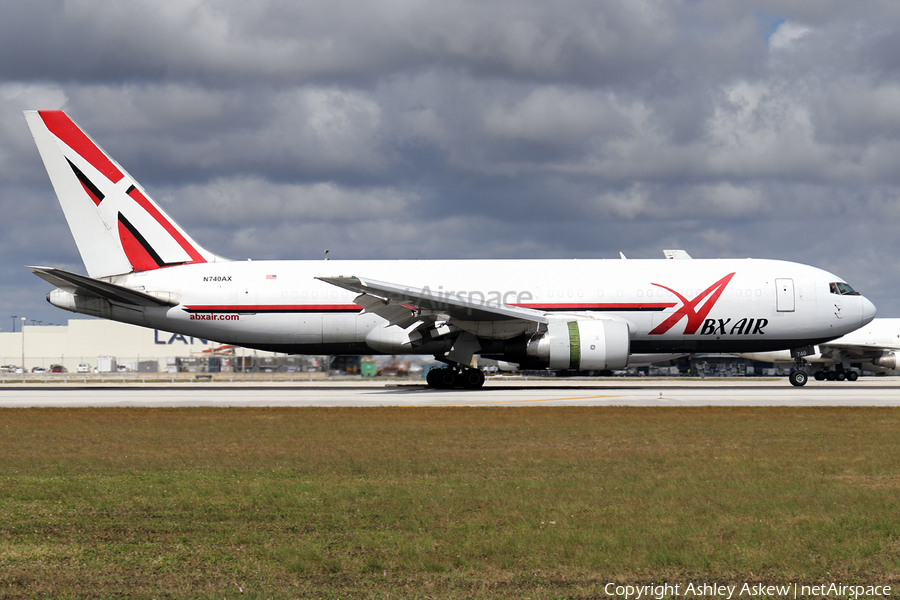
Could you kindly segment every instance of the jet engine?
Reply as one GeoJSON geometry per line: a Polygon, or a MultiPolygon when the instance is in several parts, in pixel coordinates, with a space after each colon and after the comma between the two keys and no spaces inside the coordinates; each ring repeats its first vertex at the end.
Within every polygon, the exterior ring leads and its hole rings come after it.
{"type": "Polygon", "coordinates": [[[627,365],[630,347],[630,335],[627,323],[613,320],[578,320],[567,322],[555,322],[549,324],[546,333],[537,334],[528,341],[526,354],[548,364],[549,369],[562,370],[598,370],[623,368],[627,365]]]}
{"type": "Polygon", "coordinates": [[[897,353],[888,351],[884,351],[879,357],[872,359],[872,364],[876,366],[891,370],[896,369],[900,363],[897,353]]]}

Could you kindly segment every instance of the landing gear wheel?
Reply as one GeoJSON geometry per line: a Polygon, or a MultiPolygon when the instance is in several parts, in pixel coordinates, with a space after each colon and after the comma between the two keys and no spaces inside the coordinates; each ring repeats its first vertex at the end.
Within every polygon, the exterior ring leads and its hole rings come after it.
{"type": "Polygon", "coordinates": [[[436,388],[453,388],[456,384],[456,374],[454,370],[449,368],[437,368],[435,369],[431,369],[426,376],[426,382],[429,387],[436,388]]]}
{"type": "Polygon", "coordinates": [[[461,374],[461,381],[464,388],[471,389],[481,388],[483,386],[485,379],[484,374],[478,369],[465,369],[461,374]]]}
{"type": "Polygon", "coordinates": [[[426,376],[426,382],[429,387],[435,388],[440,386],[440,371],[443,369],[436,369],[432,368],[434,369],[429,370],[426,376]]]}
{"type": "Polygon", "coordinates": [[[833,371],[830,371],[826,372],[826,379],[829,381],[833,381],[837,380],[837,373],[833,371]]]}
{"type": "Polygon", "coordinates": [[[457,373],[452,369],[448,368],[440,369],[439,383],[439,387],[444,388],[454,388],[457,384],[457,373]]]}
{"type": "Polygon", "coordinates": [[[824,381],[826,377],[826,373],[825,372],[820,370],[820,371],[815,372],[814,376],[815,380],[820,381],[824,381]]]}
{"type": "Polygon", "coordinates": [[[429,387],[443,389],[449,389],[461,387],[469,389],[476,389],[483,386],[485,379],[483,372],[479,369],[469,368],[462,369],[443,367],[444,368],[431,369],[426,376],[426,382],[429,387]]]}
{"type": "Polygon", "coordinates": [[[846,378],[847,377],[845,373],[843,372],[838,372],[836,375],[836,380],[839,381],[844,381],[846,378]]]}
{"type": "Polygon", "coordinates": [[[791,372],[789,376],[789,380],[792,385],[796,387],[802,387],[807,383],[808,379],[808,375],[803,371],[796,370],[791,372]]]}
{"type": "Polygon", "coordinates": [[[859,374],[855,371],[849,371],[847,374],[847,380],[851,382],[855,381],[859,378],[859,374]]]}

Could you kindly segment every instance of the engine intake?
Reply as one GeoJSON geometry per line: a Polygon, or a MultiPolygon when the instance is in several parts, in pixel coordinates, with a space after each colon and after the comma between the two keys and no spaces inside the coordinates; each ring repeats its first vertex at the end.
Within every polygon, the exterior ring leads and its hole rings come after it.
{"type": "Polygon", "coordinates": [[[528,343],[526,353],[548,364],[549,369],[562,370],[598,370],[623,368],[627,365],[630,348],[630,335],[627,323],[621,321],[605,320],[579,320],[575,321],[550,323],[546,333],[532,338],[528,343]]]}

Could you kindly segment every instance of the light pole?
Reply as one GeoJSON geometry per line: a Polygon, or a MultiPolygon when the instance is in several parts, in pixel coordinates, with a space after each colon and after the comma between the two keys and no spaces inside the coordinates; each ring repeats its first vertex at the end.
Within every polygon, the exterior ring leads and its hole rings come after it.
{"type": "Polygon", "coordinates": [[[26,321],[26,317],[21,317],[22,325],[21,333],[22,341],[22,361],[23,381],[25,378],[26,371],[25,364],[25,342],[24,329],[26,321]]]}

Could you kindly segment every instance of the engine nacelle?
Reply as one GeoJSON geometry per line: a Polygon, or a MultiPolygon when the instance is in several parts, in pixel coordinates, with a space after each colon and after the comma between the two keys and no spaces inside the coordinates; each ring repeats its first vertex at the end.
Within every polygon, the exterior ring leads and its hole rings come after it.
{"type": "Polygon", "coordinates": [[[613,320],[580,320],[576,321],[550,323],[546,333],[529,341],[526,354],[547,363],[550,369],[561,370],[598,370],[623,368],[627,365],[630,348],[630,335],[627,323],[613,320]]]}
{"type": "Polygon", "coordinates": [[[870,361],[876,366],[891,370],[896,369],[900,363],[897,354],[894,352],[884,351],[882,355],[870,361]]]}

